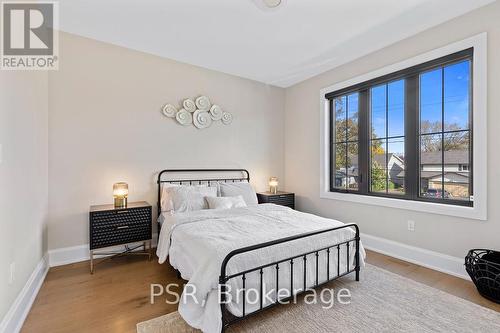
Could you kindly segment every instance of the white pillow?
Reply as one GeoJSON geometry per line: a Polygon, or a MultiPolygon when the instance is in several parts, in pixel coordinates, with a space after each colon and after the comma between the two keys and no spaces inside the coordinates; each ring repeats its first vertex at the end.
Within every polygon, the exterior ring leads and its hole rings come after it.
{"type": "Polygon", "coordinates": [[[217,186],[210,186],[203,185],[195,186],[187,185],[165,184],[162,189],[161,203],[162,211],[179,212],[185,212],[199,210],[208,208],[208,204],[204,197],[217,197],[217,186]]]}
{"type": "Polygon", "coordinates": [[[208,203],[209,210],[210,209],[228,209],[233,208],[246,207],[247,205],[241,195],[237,195],[239,196],[231,197],[205,197],[205,198],[208,203]]]}
{"type": "Polygon", "coordinates": [[[173,210],[173,204],[169,191],[167,191],[168,188],[181,186],[177,184],[165,183],[163,183],[161,189],[161,194],[160,203],[161,211],[164,212],[168,212],[173,210]]]}
{"type": "Polygon", "coordinates": [[[242,196],[246,204],[249,206],[258,204],[257,196],[256,193],[250,184],[246,182],[237,182],[231,183],[219,182],[219,186],[221,197],[232,197],[240,195],[242,196]]]}

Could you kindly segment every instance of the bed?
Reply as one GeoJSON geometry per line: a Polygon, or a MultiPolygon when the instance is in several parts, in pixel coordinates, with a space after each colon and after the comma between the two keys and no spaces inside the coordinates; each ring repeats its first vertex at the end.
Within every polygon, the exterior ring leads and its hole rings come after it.
{"type": "Polygon", "coordinates": [[[365,253],[360,241],[359,230],[355,224],[344,224],[338,221],[296,211],[287,207],[270,204],[263,204],[227,209],[205,209],[174,214],[161,212],[161,188],[163,184],[215,186],[221,183],[250,182],[249,171],[241,169],[191,169],[187,170],[162,170],[158,177],[159,240],[157,250],[160,263],[165,263],[168,257],[170,263],[188,283],[185,288],[179,306],[179,312],[188,324],[205,332],[223,332],[231,325],[276,305],[289,302],[297,295],[349,274],[353,274],[358,282],[360,269],[364,262],[365,253]]]}

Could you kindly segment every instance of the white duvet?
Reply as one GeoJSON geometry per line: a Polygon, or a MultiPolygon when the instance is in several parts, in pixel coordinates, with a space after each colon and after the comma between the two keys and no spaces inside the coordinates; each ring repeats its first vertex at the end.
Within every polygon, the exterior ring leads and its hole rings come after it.
{"type": "MultiPolygon", "coordinates": [[[[229,252],[236,249],[294,235],[335,227],[344,225],[338,221],[296,211],[286,207],[270,204],[223,210],[203,210],[164,216],[157,251],[160,263],[164,263],[168,256],[172,266],[180,271],[183,278],[196,288],[190,288],[190,293],[195,289],[194,297],[187,297],[179,302],[179,312],[188,324],[205,332],[212,333],[221,331],[221,312],[218,300],[218,282],[222,261],[229,252]]],[[[355,234],[353,229],[347,228],[336,231],[329,232],[258,250],[233,257],[228,264],[227,275],[233,274],[255,267],[280,260],[352,239],[355,234]]],[[[316,281],[316,258],[314,253],[307,256],[306,287],[312,286],[316,281]]],[[[294,262],[294,289],[302,289],[304,282],[303,258],[296,258],[294,262]]],[[[278,288],[290,289],[290,262],[280,263],[278,288]]],[[[264,268],[263,280],[268,290],[276,290],[276,267],[264,268]]],[[[321,251],[318,260],[318,282],[327,281],[327,267],[326,251],[321,251]]],[[[259,272],[247,274],[246,288],[259,288],[259,272]]],[[[330,277],[337,273],[337,251],[335,247],[330,254],[330,277]]],[[[340,252],[340,274],[347,270],[347,250],[344,244],[340,252]]],[[[242,315],[242,301],[227,304],[230,312],[237,316],[242,315]]],[[[233,298],[235,289],[242,287],[241,276],[228,282],[233,298]]],[[[259,308],[259,301],[254,304],[246,303],[246,314],[259,308]]],[[[354,242],[350,246],[350,270],[354,264],[354,242]]],[[[360,263],[364,265],[365,251],[360,245],[360,263]]],[[[275,297],[275,293],[271,293],[271,298],[275,297]]],[[[264,306],[269,302],[264,301],[264,306]]]]}

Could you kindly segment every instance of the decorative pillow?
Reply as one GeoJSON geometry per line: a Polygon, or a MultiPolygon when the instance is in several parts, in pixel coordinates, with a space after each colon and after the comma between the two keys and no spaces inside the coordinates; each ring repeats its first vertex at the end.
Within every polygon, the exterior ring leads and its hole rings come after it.
{"type": "Polygon", "coordinates": [[[258,204],[257,196],[254,190],[250,184],[246,182],[239,182],[229,183],[219,182],[219,186],[221,197],[232,197],[240,195],[242,196],[246,204],[249,206],[258,204]]]}
{"type": "Polygon", "coordinates": [[[177,184],[163,183],[161,189],[161,197],[160,201],[161,211],[164,212],[168,212],[173,211],[173,203],[170,195],[168,190],[166,189],[173,187],[177,187],[182,186],[177,184]]]}
{"type": "Polygon", "coordinates": [[[206,200],[208,204],[209,209],[228,209],[233,208],[246,207],[247,205],[241,195],[237,195],[239,196],[231,197],[205,197],[206,200]]]}
{"type": "Polygon", "coordinates": [[[172,186],[164,186],[162,190],[162,195],[161,199],[162,211],[185,212],[199,210],[208,208],[208,204],[204,197],[217,197],[217,186],[206,186],[202,185],[198,186],[183,185],[167,184],[172,186]]]}

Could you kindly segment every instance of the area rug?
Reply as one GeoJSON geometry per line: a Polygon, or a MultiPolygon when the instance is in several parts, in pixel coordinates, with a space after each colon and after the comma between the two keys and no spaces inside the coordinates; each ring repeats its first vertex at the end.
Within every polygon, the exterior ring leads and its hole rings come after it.
{"type": "MultiPolygon", "coordinates": [[[[296,304],[280,305],[228,328],[227,332],[302,332],[430,332],[500,332],[500,313],[483,307],[449,294],[371,265],[367,265],[362,271],[361,282],[356,282],[349,276],[328,284],[325,288],[341,289],[348,288],[353,296],[349,305],[337,303],[331,309],[323,309],[322,304],[308,305],[302,300],[296,304]]],[[[157,318],[137,324],[137,333],[188,333],[201,332],[188,326],[176,311],[157,318]]]]}

